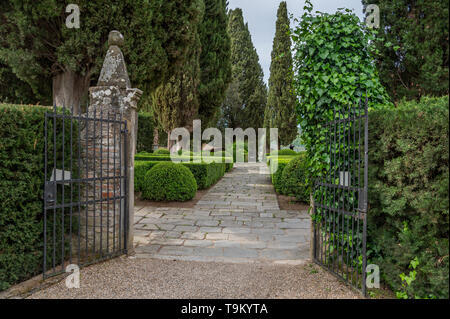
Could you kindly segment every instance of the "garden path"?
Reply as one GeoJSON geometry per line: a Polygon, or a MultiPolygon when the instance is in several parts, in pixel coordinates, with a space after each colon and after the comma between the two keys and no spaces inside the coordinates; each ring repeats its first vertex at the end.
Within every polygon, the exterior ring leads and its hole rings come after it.
{"type": "Polygon", "coordinates": [[[137,258],[153,258],[177,260],[246,263],[265,263],[302,264],[309,258],[310,220],[307,211],[280,211],[267,166],[262,163],[236,163],[234,169],[228,173],[202,197],[193,208],[176,208],[135,206],[135,250],[137,258]]]}
{"type": "Polygon", "coordinates": [[[309,263],[309,244],[310,220],[306,211],[284,211],[279,209],[276,196],[265,164],[239,164],[206,193],[194,208],[188,209],[145,207],[136,207],[135,240],[136,256],[124,256],[83,268],[79,289],[67,289],[63,280],[52,286],[33,293],[29,298],[311,298],[360,298],[359,294],[353,291],[329,273],[316,265],[309,263]]]}

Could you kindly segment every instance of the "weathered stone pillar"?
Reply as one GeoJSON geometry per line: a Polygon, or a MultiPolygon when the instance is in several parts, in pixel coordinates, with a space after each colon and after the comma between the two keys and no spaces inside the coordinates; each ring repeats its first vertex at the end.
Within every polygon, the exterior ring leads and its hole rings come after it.
{"type": "MultiPolygon", "coordinates": [[[[93,246],[95,235],[97,248],[100,243],[97,238],[102,238],[102,248],[107,247],[111,253],[111,247],[124,246],[124,231],[127,235],[127,253],[133,252],[134,189],[134,157],[136,149],[137,115],[137,104],[142,93],[139,89],[131,87],[123,55],[120,48],[124,41],[123,36],[117,31],[111,31],[108,40],[109,47],[103,65],[97,85],[89,89],[90,103],[87,113],[89,118],[102,119],[98,121],[87,121],[88,125],[83,128],[81,133],[82,145],[87,145],[84,149],[87,169],[84,175],[90,178],[100,176],[100,181],[92,183],[88,188],[87,199],[99,199],[103,201],[98,205],[88,205],[85,216],[81,216],[81,227],[90,230],[86,240],[89,247],[93,246]],[[110,200],[112,198],[127,194],[127,200],[110,200]],[[124,212],[128,211],[128,218],[123,220],[124,212]],[[127,178],[114,178],[118,176],[124,176],[126,171],[127,178]],[[126,122],[126,127],[120,124],[120,120],[126,122]],[[98,223],[100,217],[103,222],[100,226],[98,223]],[[118,211],[122,212],[119,218],[118,211]]],[[[104,253],[103,248],[99,253],[104,253]]]]}

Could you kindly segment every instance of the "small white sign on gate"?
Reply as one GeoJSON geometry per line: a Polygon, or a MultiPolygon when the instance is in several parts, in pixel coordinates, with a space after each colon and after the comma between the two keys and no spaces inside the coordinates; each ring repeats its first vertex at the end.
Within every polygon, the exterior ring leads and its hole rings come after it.
{"type": "Polygon", "coordinates": [[[339,180],[339,185],[342,186],[346,187],[350,186],[350,172],[348,171],[340,171],[339,180]]]}
{"type": "MultiPolygon", "coordinates": [[[[66,181],[71,179],[71,173],[72,172],[59,169],[54,169],[52,172],[52,174],[49,181],[52,182],[54,181],[59,182],[63,181],[63,177],[64,175],[64,180],[66,181]]],[[[69,183],[64,183],[64,185],[69,185],[69,183]]]]}

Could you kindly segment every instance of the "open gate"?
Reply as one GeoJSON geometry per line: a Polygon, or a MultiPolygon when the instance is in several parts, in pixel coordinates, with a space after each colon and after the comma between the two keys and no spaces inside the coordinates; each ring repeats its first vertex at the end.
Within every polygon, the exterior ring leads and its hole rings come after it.
{"type": "Polygon", "coordinates": [[[323,125],[327,132],[326,137],[326,149],[329,154],[329,164],[325,175],[315,182],[314,193],[314,206],[313,219],[314,223],[313,250],[314,261],[324,267],[332,273],[365,294],[366,290],[366,237],[367,219],[368,143],[368,110],[366,98],[365,102],[361,101],[356,105],[351,106],[345,111],[334,109],[334,120],[323,125]]]}
{"type": "Polygon", "coordinates": [[[43,257],[43,270],[44,278],[65,272],[65,267],[70,264],[75,264],[79,267],[125,253],[127,249],[127,223],[128,219],[126,182],[127,178],[126,161],[127,142],[126,135],[127,124],[119,110],[106,113],[101,110],[91,109],[84,115],[75,115],[71,109],[54,107],[52,111],[47,111],[45,115],[44,133],[45,143],[45,177],[43,211],[44,216],[43,225],[44,236],[43,257]]]}

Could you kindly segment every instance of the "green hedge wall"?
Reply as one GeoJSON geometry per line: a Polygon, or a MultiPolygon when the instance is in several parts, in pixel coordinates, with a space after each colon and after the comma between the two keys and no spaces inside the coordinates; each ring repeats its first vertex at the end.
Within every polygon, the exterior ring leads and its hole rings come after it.
{"type": "Polygon", "coordinates": [[[170,155],[170,151],[168,149],[164,148],[160,148],[155,151],[154,152],[155,155],[170,155]]]}
{"type": "Polygon", "coordinates": [[[295,156],[285,156],[281,157],[281,156],[276,159],[278,157],[274,156],[269,156],[267,159],[267,163],[268,163],[271,176],[272,183],[274,186],[276,192],[280,194],[283,194],[282,190],[283,188],[283,182],[282,177],[283,171],[286,166],[291,160],[295,158],[295,156]],[[275,169],[275,163],[278,163],[276,171],[275,169]]]}
{"type": "Polygon", "coordinates": [[[416,278],[404,291],[410,298],[419,297],[428,297],[449,298],[449,101],[448,96],[441,98],[423,98],[420,103],[414,102],[401,103],[396,109],[371,111],[369,118],[369,199],[370,209],[368,217],[368,245],[369,261],[379,265],[382,277],[394,291],[402,291],[401,273],[409,274],[412,270],[407,267],[416,256],[419,262],[416,278]]]}
{"type": "MultiPolygon", "coordinates": [[[[198,189],[205,189],[212,185],[220,179],[225,173],[228,163],[200,163],[184,162],[179,165],[184,165],[191,171],[194,176],[197,183],[198,189]]],[[[145,175],[152,167],[161,162],[162,161],[135,161],[135,179],[134,183],[136,192],[142,191],[145,180],[145,175]]]]}
{"type": "Polygon", "coordinates": [[[296,199],[305,203],[310,201],[310,189],[306,181],[307,171],[307,167],[306,152],[302,152],[302,153],[291,160],[284,168],[281,177],[281,191],[284,195],[296,197],[296,199]]]}
{"type": "Polygon", "coordinates": [[[293,150],[289,149],[282,149],[280,150],[276,150],[270,153],[270,155],[288,155],[292,156],[294,155],[298,155],[298,153],[293,150]]]}
{"type": "MultiPolygon", "coordinates": [[[[135,155],[135,161],[170,161],[173,159],[169,156],[171,155],[159,154],[155,154],[157,155],[151,154],[141,153],[135,155]]],[[[214,162],[218,163],[222,163],[229,159],[229,163],[225,163],[226,171],[226,172],[230,171],[233,167],[233,162],[231,162],[231,158],[220,157],[216,157],[210,156],[212,157],[208,157],[208,162],[214,161],[214,162]]],[[[187,160],[192,161],[203,157],[195,156],[180,156],[179,158],[183,160],[187,160]]]]}
{"type": "Polygon", "coordinates": [[[302,152],[295,155],[273,155],[267,157],[267,162],[270,168],[271,177],[275,190],[278,194],[296,197],[300,201],[309,202],[309,188],[306,182],[306,163],[307,165],[306,156],[306,152],[302,152]],[[275,166],[274,166],[276,159],[278,162],[278,168],[275,172],[275,166]]]}
{"type": "MultiPolygon", "coordinates": [[[[42,202],[44,178],[44,114],[47,108],[39,106],[25,106],[0,104],[0,218],[0,290],[6,289],[11,285],[27,279],[42,272],[43,248],[43,210],[42,202]]],[[[70,133],[70,125],[65,124],[66,143],[65,150],[66,167],[70,167],[70,141],[68,137],[70,133]]],[[[61,120],[57,119],[57,149],[61,150],[61,141],[62,129],[61,120]]],[[[53,154],[52,133],[53,121],[48,121],[48,128],[50,133],[49,138],[48,152],[53,154]]],[[[74,139],[76,140],[77,125],[73,125],[74,139]]],[[[48,219],[48,229],[52,229],[53,220],[48,219]]],[[[57,162],[61,164],[61,152],[58,152],[57,162]]],[[[53,166],[52,158],[49,158],[49,168],[53,166]]],[[[56,228],[59,232],[61,228],[60,221],[56,228]]],[[[58,248],[56,253],[58,258],[60,253],[58,248]]],[[[56,238],[61,238],[58,233],[56,238]]]]}
{"type": "MultiPolygon", "coordinates": [[[[151,153],[153,151],[154,127],[157,125],[153,117],[150,113],[140,112],[138,114],[138,130],[137,134],[136,149],[138,153],[143,151],[151,153]]],[[[160,129],[159,130],[159,145],[162,146],[167,145],[167,133],[160,129]]]]}

